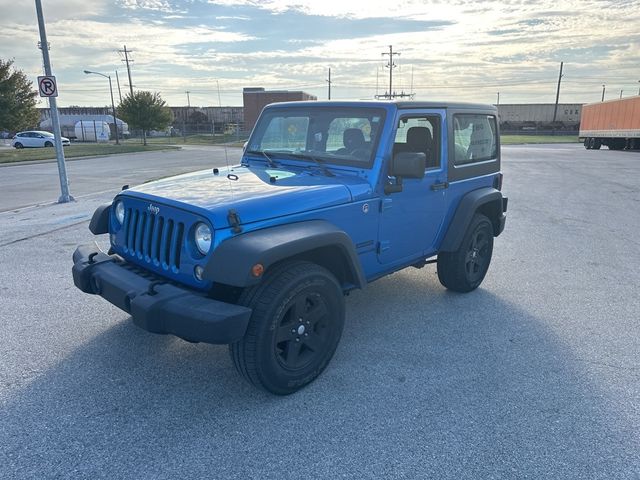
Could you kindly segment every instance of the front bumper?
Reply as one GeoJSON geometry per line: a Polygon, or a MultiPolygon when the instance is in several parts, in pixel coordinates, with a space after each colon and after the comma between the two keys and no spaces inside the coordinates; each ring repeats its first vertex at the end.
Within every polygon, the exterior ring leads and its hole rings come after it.
{"type": "Polygon", "coordinates": [[[75,286],[86,293],[99,295],[131,315],[134,323],[138,326],[150,332],[164,334],[172,334],[191,342],[202,342],[216,344],[228,344],[239,340],[244,336],[251,313],[251,309],[241,306],[222,302],[208,297],[204,294],[172,284],[136,267],[130,265],[117,255],[109,255],[101,251],[97,245],[79,246],[74,253],[72,272],[75,286]]]}

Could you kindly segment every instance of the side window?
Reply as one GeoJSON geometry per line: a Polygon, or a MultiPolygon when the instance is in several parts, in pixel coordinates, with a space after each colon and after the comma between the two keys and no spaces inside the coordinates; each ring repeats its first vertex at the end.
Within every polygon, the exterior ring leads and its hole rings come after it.
{"type": "Polygon", "coordinates": [[[497,135],[496,120],[495,116],[489,115],[463,114],[458,114],[454,116],[454,140],[455,144],[454,159],[454,165],[462,165],[485,161],[492,160],[497,158],[497,135]]]}
{"type": "Polygon", "coordinates": [[[401,118],[398,124],[394,143],[393,154],[404,152],[421,152],[426,154],[427,163],[426,161],[427,168],[436,168],[440,166],[440,116],[408,116],[401,118]]]}

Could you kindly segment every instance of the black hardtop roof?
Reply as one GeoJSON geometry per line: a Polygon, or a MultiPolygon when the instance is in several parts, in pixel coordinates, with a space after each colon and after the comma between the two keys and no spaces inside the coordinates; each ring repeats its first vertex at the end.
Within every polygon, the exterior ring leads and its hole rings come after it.
{"type": "Polygon", "coordinates": [[[327,107],[385,107],[394,106],[399,109],[449,109],[497,111],[496,105],[465,102],[437,101],[399,101],[379,100],[357,101],[312,101],[305,101],[281,102],[268,105],[271,107],[306,106],[315,105],[313,106],[327,107]]]}

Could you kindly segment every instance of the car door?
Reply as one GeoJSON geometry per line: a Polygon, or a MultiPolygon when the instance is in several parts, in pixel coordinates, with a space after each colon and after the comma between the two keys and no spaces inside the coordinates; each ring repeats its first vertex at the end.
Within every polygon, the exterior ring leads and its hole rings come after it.
{"type": "Polygon", "coordinates": [[[388,160],[394,154],[400,152],[424,152],[427,156],[427,164],[424,177],[420,179],[403,179],[402,191],[382,196],[379,234],[378,261],[382,264],[399,264],[434,253],[436,241],[444,220],[447,182],[446,163],[443,159],[443,145],[446,145],[445,110],[400,110],[395,121],[395,141],[391,151],[387,152],[388,160]]]}
{"type": "Polygon", "coordinates": [[[33,147],[37,147],[41,146],[39,141],[38,134],[34,132],[27,132],[26,134],[27,138],[26,139],[28,143],[24,146],[33,147]]]}
{"type": "Polygon", "coordinates": [[[25,147],[29,147],[30,145],[30,139],[28,136],[28,132],[24,132],[17,135],[16,136],[16,142],[20,143],[25,147]]]}

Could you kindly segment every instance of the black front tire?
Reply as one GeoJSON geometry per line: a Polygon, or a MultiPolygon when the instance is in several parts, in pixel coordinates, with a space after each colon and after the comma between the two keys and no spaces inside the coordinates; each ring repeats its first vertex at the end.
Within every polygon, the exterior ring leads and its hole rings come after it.
{"type": "Polygon", "coordinates": [[[239,341],[229,346],[232,359],[237,371],[252,385],[278,395],[287,395],[299,390],[319,376],[329,363],[338,345],[343,329],[345,313],[344,297],[341,286],[333,275],[324,268],[309,262],[294,262],[283,264],[267,274],[260,285],[246,289],[237,303],[250,307],[253,311],[245,336],[239,341]]]}
{"type": "Polygon", "coordinates": [[[587,148],[587,150],[591,149],[590,143],[591,139],[590,137],[586,137],[584,140],[583,144],[586,150],[587,148]]]}
{"type": "Polygon", "coordinates": [[[475,214],[468,228],[458,249],[453,252],[439,252],[437,259],[437,274],[442,285],[451,290],[464,293],[474,290],[481,284],[488,270],[492,256],[494,235],[493,234],[493,227],[490,221],[485,215],[475,214]]]}
{"type": "Polygon", "coordinates": [[[15,142],[14,147],[14,148],[19,149],[21,149],[25,147],[20,143],[16,143],[15,142]]]}

